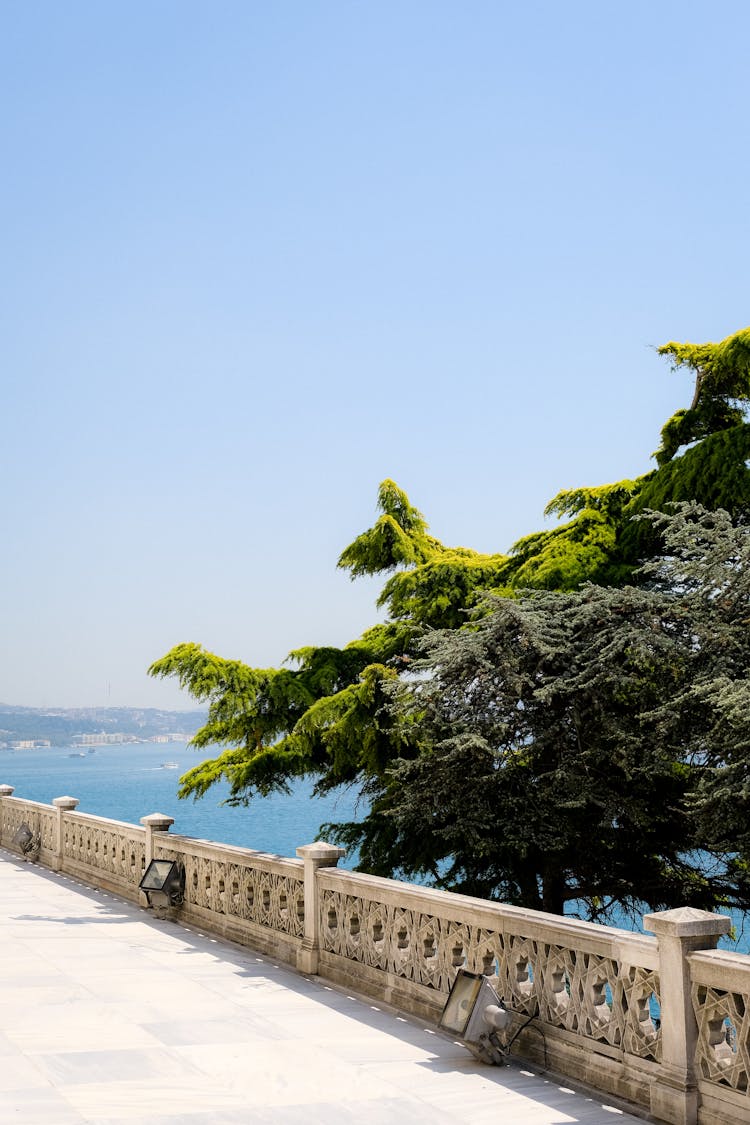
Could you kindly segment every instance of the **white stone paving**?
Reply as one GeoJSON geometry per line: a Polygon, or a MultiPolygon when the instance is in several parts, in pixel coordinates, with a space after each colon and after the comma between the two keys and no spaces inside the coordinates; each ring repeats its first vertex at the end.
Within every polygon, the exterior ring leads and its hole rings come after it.
{"type": "Polygon", "coordinates": [[[533,1125],[633,1125],[638,1119],[597,1099],[573,1092],[517,1063],[501,1068],[483,1067],[463,1047],[417,1021],[350,996],[275,964],[273,960],[153,916],[116,898],[19,860],[4,850],[0,854],[0,1125],[227,1125],[286,1123],[290,1125],[410,1125],[414,1123],[533,1125]]]}

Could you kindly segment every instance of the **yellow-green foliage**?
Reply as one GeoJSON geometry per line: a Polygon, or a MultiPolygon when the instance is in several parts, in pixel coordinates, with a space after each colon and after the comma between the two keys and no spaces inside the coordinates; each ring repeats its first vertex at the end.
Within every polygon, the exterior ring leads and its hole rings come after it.
{"type": "Polygon", "coordinates": [[[662,444],[654,455],[660,467],[668,464],[682,447],[712,434],[739,425],[744,419],[744,403],[750,402],[750,329],[743,329],[720,342],[695,345],[670,342],[658,349],[658,354],[672,357],[672,370],[686,368],[694,373],[696,379],[691,407],[678,410],[665,424],[662,430],[662,444]]]}
{"type": "Polygon", "coordinates": [[[467,548],[448,548],[428,533],[428,526],[422,514],[411,505],[406,494],[392,481],[386,480],[379,486],[378,503],[382,513],[373,526],[361,534],[341,554],[338,566],[349,571],[352,577],[395,572],[387,580],[377,601],[378,607],[386,608],[393,621],[408,621],[417,626],[456,628],[465,623],[467,610],[473,603],[476,590],[496,586],[506,556],[482,554],[467,548]]]}
{"type": "Polygon", "coordinates": [[[378,491],[379,518],[343,551],[337,564],[352,576],[384,575],[384,584],[378,602],[389,618],[343,648],[308,646],[294,650],[282,669],[258,669],[208,653],[196,644],[178,645],[149,669],[154,676],[174,676],[197,701],[209,703],[208,721],[193,740],[197,747],[216,745],[231,749],[184,775],[181,794],[202,795],[219,777],[229,780],[233,803],[286,786],[287,779],[304,774],[316,775],[320,789],[356,779],[366,786],[404,752],[403,733],[382,720],[389,684],[412,660],[417,636],[427,628],[459,629],[470,620],[487,589],[511,597],[526,588],[572,591],[586,582],[616,586],[625,583],[640,558],[658,547],[658,533],[648,521],[631,521],[644,508],[665,509],[673,500],[694,499],[709,508],[725,506],[732,515],[750,515],[750,427],[744,421],[745,406],[750,400],[750,328],[717,343],[697,345],[670,342],[658,351],[695,375],[692,405],[677,412],[664,426],[657,470],[635,479],[562,491],[550,501],[545,514],[565,519],[560,525],[524,537],[506,554],[484,554],[467,548],[446,546],[430,534],[425,518],[393,480],[384,480],[378,491]]]}
{"type": "Polygon", "coordinates": [[[394,618],[413,621],[417,626],[428,626],[436,628],[458,628],[466,622],[468,610],[473,606],[478,591],[495,587],[500,580],[506,557],[502,555],[486,555],[460,548],[452,549],[441,547],[432,558],[417,565],[412,569],[400,571],[388,579],[378,599],[378,606],[385,606],[394,618]]]}
{"type": "Polygon", "coordinates": [[[524,587],[571,590],[586,581],[615,586],[627,580],[634,566],[657,546],[658,537],[650,523],[633,522],[633,517],[646,508],[663,510],[671,503],[692,499],[711,509],[723,507],[734,514],[750,512],[750,475],[746,463],[750,455],[750,430],[744,421],[746,405],[750,398],[750,329],[744,329],[720,342],[697,345],[671,342],[658,349],[660,355],[672,357],[674,370],[685,368],[695,374],[692,406],[677,411],[663,427],[661,448],[655,453],[658,469],[641,477],[594,488],[581,488],[560,492],[548,505],[544,514],[574,517],[564,525],[529,535],[515,544],[502,577],[506,590],[524,587]]]}
{"type": "Polygon", "coordinates": [[[328,789],[354,780],[361,772],[366,776],[380,775],[386,767],[394,751],[389,721],[384,730],[378,718],[384,704],[384,684],[395,682],[397,675],[396,670],[378,664],[368,665],[356,681],[334,694],[316,700],[296,724],[284,745],[283,750],[295,752],[301,759],[326,763],[326,770],[321,789],[328,789]]]}
{"type": "Polygon", "coordinates": [[[537,532],[523,538],[513,545],[511,557],[501,573],[502,584],[512,589],[531,588],[573,590],[586,581],[617,584],[627,576],[628,568],[618,554],[618,535],[625,511],[640,487],[640,480],[626,480],[593,488],[582,488],[560,491],[545,508],[545,515],[571,515],[573,519],[553,529],[537,532]]]}
{"type": "Polygon", "coordinates": [[[427,525],[420,511],[411,505],[405,492],[389,479],[381,483],[378,492],[378,506],[382,513],[373,526],[357,537],[342,553],[338,562],[338,566],[349,571],[352,578],[382,573],[403,565],[413,565],[427,560],[435,549],[440,547],[438,541],[427,535],[427,525]]]}
{"type": "Polygon", "coordinates": [[[700,394],[719,396],[750,401],[750,326],[733,334],[718,343],[695,344],[670,342],[657,349],[659,355],[672,357],[674,370],[684,366],[696,373],[697,387],[700,394]]]}
{"type": "Polygon", "coordinates": [[[612,519],[621,518],[630,501],[639,488],[642,477],[635,480],[626,480],[596,487],[581,487],[561,491],[547,504],[544,514],[561,516],[568,515],[575,516],[588,510],[601,513],[612,519]]]}

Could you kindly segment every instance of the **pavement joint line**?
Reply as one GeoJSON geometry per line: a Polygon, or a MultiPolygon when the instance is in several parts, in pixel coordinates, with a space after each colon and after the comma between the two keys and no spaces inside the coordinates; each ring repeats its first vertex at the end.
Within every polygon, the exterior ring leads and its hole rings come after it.
{"type": "MultiPolygon", "coordinates": [[[[448,1121],[446,1095],[460,1103],[460,1112],[450,1115],[457,1125],[472,1125],[476,1121],[488,1121],[499,1113],[505,1121],[514,1122],[522,1118],[529,1125],[554,1125],[559,1122],[560,1095],[565,1095],[566,1112],[587,1125],[603,1125],[603,1113],[618,1115],[635,1125],[637,1110],[624,1110],[600,1100],[601,1094],[590,1097],[590,1091],[571,1089],[560,1083],[561,1076],[523,1070],[517,1058],[504,1068],[478,1066],[464,1044],[435,1029],[423,1026],[423,1017],[410,1017],[387,1005],[380,1007],[365,996],[345,993],[343,988],[332,987],[318,977],[295,972],[294,967],[272,963],[274,970],[281,970],[290,980],[269,978],[264,970],[257,970],[256,976],[271,993],[274,1000],[286,996],[313,999],[328,991],[362,1006],[360,1013],[334,1004],[326,1010],[311,1009],[310,1014],[320,1019],[328,1037],[318,1042],[314,1033],[298,1031],[287,1007],[278,1012],[272,1005],[261,1019],[275,1021],[283,1032],[280,1043],[293,1044],[303,1060],[298,1077],[297,1066],[278,1070],[283,1089],[289,1090],[300,1077],[306,1095],[303,1101],[291,1102],[297,1111],[309,1111],[309,1118],[318,1121],[323,1110],[330,1116],[337,1104],[347,1104],[346,1121],[356,1125],[374,1122],[373,1111],[386,1114],[389,1121],[398,1122],[401,1104],[410,1112],[402,1120],[425,1120],[448,1121]],[[369,1016],[368,1012],[382,1013],[413,1029],[387,1032],[384,1022],[369,1016]],[[352,1016],[359,1023],[356,1039],[362,1042],[362,1054],[358,1054],[349,1032],[352,1016]],[[343,1087],[329,1074],[329,1066],[347,1075],[343,1087]],[[294,980],[312,984],[314,993],[294,989],[294,980]],[[420,1047],[421,1033],[432,1035],[434,1045],[420,1047]],[[342,1015],[347,1020],[345,1031],[334,1030],[342,1015]],[[393,1080],[393,1063],[405,1077],[393,1080]],[[369,1089],[362,1085],[365,1071],[373,1084],[369,1089]],[[327,1058],[323,1069],[315,1057],[320,1052],[327,1058]],[[534,1079],[534,1090],[523,1084],[522,1078],[534,1079]],[[309,1083],[314,1075],[316,1083],[311,1100],[309,1083]],[[416,1048],[423,1054],[415,1059],[410,1051],[416,1048]],[[387,1044],[387,1058],[379,1054],[387,1044]],[[534,1104],[531,1113],[526,1108],[530,1100],[534,1104]],[[516,1117],[516,1110],[522,1103],[523,1107],[516,1117]]],[[[74,895],[73,887],[81,889],[92,905],[88,911],[92,919],[101,920],[102,912],[93,904],[107,898],[106,914],[113,919],[124,910],[132,924],[147,927],[137,936],[137,949],[165,949],[164,936],[170,937],[169,949],[180,946],[180,931],[196,940],[185,945],[182,949],[206,950],[207,940],[225,950],[226,954],[211,953],[209,960],[219,972],[221,963],[240,969],[243,964],[252,968],[266,963],[265,958],[254,956],[254,951],[235,941],[214,939],[194,927],[169,921],[155,926],[153,918],[138,904],[104,892],[85,883],[39,867],[38,871],[67,885],[62,894],[74,895]]],[[[127,1076],[114,1074],[106,1081],[86,1075],[86,1081],[72,1084],[53,1071],[47,1087],[67,1101],[66,1086],[77,1089],[74,1097],[84,1100],[75,1106],[80,1124],[88,1120],[103,1120],[109,1107],[109,1090],[116,1090],[127,1076]],[[94,1110],[92,1102],[101,1098],[94,1110]]],[[[252,1067],[235,1078],[247,1088],[253,1109],[258,1108],[260,1119],[266,1120],[264,1109],[271,1112],[274,1122],[284,1123],[283,1105],[268,1084],[273,1078],[282,1052],[276,1044],[276,1035],[260,1038],[273,1065],[251,1073],[252,1067]],[[265,1097],[271,1096],[272,1100],[259,1101],[258,1082],[264,1083],[265,1097]]],[[[167,1116],[153,1099],[163,1097],[172,1080],[165,1074],[152,1083],[145,1077],[138,1093],[144,1104],[133,1107],[127,1116],[129,1125],[145,1125],[157,1116],[165,1122],[173,1116],[176,1125],[196,1112],[188,1092],[184,1092],[185,1108],[173,1108],[167,1116]]],[[[185,980],[185,1007],[171,1019],[173,1023],[183,1025],[192,1033],[203,1024],[210,1025],[212,1020],[203,1010],[203,976],[194,979],[184,958],[173,965],[185,980]]],[[[205,1061],[208,1089],[217,1093],[216,1115],[221,1117],[221,1097],[226,1095],[226,1082],[221,1083],[221,1075],[209,1067],[209,1061],[221,1056],[221,1043],[199,1037],[184,1044],[193,1047],[195,1057],[205,1061]]],[[[86,941],[95,934],[94,928],[84,926],[65,963],[65,974],[71,983],[83,980],[86,974],[86,941]]],[[[86,1038],[77,1042],[73,1036],[63,1050],[43,1049],[41,1055],[49,1055],[51,1067],[63,1066],[53,1061],[57,1056],[86,1054],[86,1038]]],[[[6,1110],[33,1125],[43,1119],[37,1114],[31,1119],[24,1109],[11,1109],[6,1090],[1,1097],[6,1110]]],[[[98,1068],[106,1066],[107,1043],[105,1034],[93,1049],[98,1068]]],[[[86,1008],[72,1008],[74,1018],[72,1027],[91,1032],[81,1020],[86,1008]]],[[[18,1098],[25,1097],[24,1105],[31,1108],[37,1087],[19,1091],[18,1098]]],[[[166,1057],[184,1046],[167,1039],[160,1050],[166,1057]]],[[[236,1012],[230,999],[225,1020],[235,1029],[236,1012]]],[[[44,897],[44,879],[36,882],[36,906],[44,897]]],[[[137,954],[129,969],[135,979],[141,968],[137,954]]],[[[56,1125],[55,1110],[45,1110],[45,1120],[56,1125]]],[[[18,1046],[18,1058],[28,1059],[24,1046],[18,1046]]],[[[26,881],[22,877],[17,884],[24,895],[26,881]]],[[[12,1071],[11,1057],[4,1061],[7,1071],[12,1071]]],[[[252,1122],[253,1117],[238,1116],[237,1120],[252,1122]]],[[[114,1043],[109,1050],[115,1055],[120,1049],[114,1043]]],[[[134,1016],[132,1022],[140,1030],[139,1017],[134,1016]]],[[[132,951],[131,937],[123,942],[132,951]]],[[[0,937],[5,938],[4,926],[0,926],[0,937]]],[[[15,932],[8,931],[8,939],[13,940],[15,932]]],[[[36,934],[32,927],[23,933],[36,934]]],[[[103,1004],[116,1002],[102,998],[103,1004]]],[[[63,916],[51,920],[63,922],[63,916]]]]}

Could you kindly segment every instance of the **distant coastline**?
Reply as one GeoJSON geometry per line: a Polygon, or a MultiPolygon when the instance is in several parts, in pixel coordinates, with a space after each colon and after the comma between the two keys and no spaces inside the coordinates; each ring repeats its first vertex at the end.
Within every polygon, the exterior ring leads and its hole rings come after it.
{"type": "Polygon", "coordinates": [[[58,708],[40,709],[0,704],[0,749],[43,749],[53,746],[85,746],[89,747],[141,742],[167,742],[189,740],[206,721],[207,712],[203,710],[171,711],[149,708],[58,708]]]}

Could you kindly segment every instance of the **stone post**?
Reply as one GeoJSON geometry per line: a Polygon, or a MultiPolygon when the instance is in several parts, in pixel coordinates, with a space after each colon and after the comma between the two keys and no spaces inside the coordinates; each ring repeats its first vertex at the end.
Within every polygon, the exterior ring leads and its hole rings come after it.
{"type": "Polygon", "coordinates": [[[160,813],[154,813],[139,819],[146,829],[145,840],[145,863],[146,869],[154,856],[154,834],[158,832],[168,832],[169,828],[174,822],[174,818],[168,816],[160,813]]]}
{"type": "Polygon", "coordinates": [[[304,860],[304,934],[302,946],[297,955],[297,969],[303,973],[315,974],[318,970],[320,946],[319,894],[316,874],[319,868],[328,867],[336,867],[339,859],[345,855],[345,849],[321,841],[298,847],[295,854],[304,860]]]}
{"type": "Polygon", "coordinates": [[[2,804],[2,798],[12,796],[14,790],[14,786],[4,785],[0,785],[0,845],[3,841],[4,829],[4,818],[2,804]]]}
{"type": "Polygon", "coordinates": [[[62,871],[64,867],[64,837],[63,822],[64,814],[75,810],[79,804],[79,800],[70,796],[62,796],[53,799],[52,803],[57,811],[55,837],[54,856],[51,868],[56,871],[62,871]]]}
{"type": "Polygon", "coordinates": [[[644,915],[644,927],[656,935],[659,947],[662,1058],[660,1075],[651,1087],[651,1112],[655,1117],[672,1125],[696,1125],[698,1118],[698,1104],[697,1075],[695,1066],[698,1030],[691,999],[690,970],[687,955],[697,950],[714,949],[720,936],[731,929],[731,921],[728,917],[688,907],[644,915]]]}

